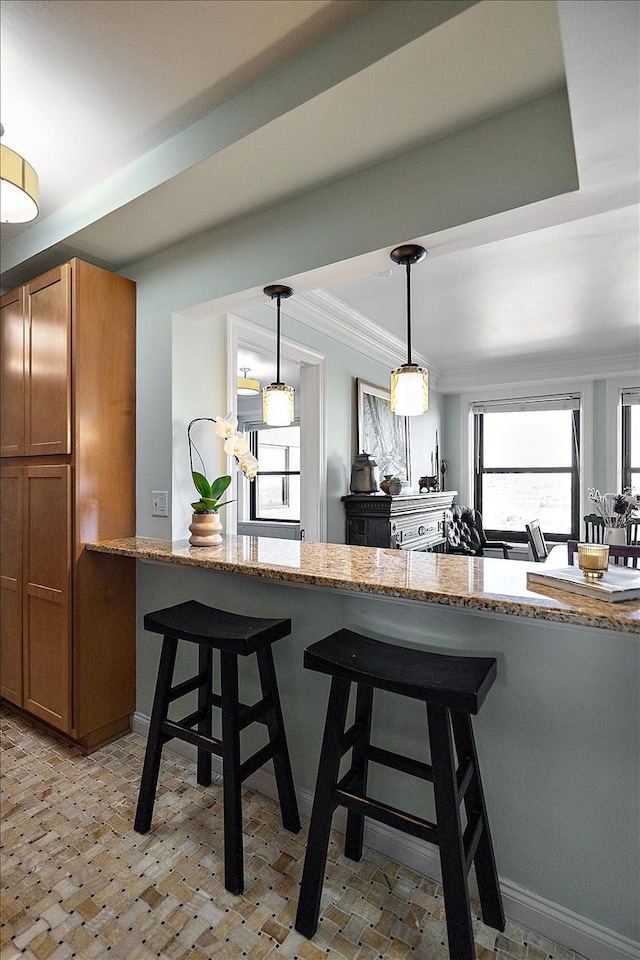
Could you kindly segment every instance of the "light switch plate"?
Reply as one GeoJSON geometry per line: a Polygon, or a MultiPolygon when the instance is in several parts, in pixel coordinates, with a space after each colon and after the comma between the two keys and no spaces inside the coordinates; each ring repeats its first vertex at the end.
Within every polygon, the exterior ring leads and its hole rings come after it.
{"type": "Polygon", "coordinates": [[[152,516],[164,517],[168,516],[168,491],[152,491],[152,516]]]}

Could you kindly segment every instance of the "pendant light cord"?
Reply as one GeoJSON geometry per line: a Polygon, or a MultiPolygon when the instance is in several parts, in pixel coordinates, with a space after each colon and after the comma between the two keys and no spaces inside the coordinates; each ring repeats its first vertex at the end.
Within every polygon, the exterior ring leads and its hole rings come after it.
{"type": "Polygon", "coordinates": [[[276,379],[276,383],[280,384],[280,320],[281,298],[279,294],[276,299],[277,299],[277,360],[276,379]]]}
{"type": "Polygon", "coordinates": [[[407,342],[408,358],[407,362],[410,366],[412,362],[411,357],[412,353],[411,344],[411,294],[410,275],[411,265],[409,261],[407,261],[406,266],[407,301],[407,342]]]}

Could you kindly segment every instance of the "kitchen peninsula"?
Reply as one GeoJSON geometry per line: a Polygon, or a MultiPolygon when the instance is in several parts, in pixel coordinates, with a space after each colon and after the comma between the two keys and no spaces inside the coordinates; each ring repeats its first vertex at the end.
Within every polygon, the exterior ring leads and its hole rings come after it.
{"type": "MultiPolygon", "coordinates": [[[[612,604],[544,587],[535,592],[526,588],[526,574],[533,564],[494,559],[318,543],[226,536],[219,547],[193,548],[186,542],[132,538],[87,545],[91,551],[145,561],[137,564],[138,652],[137,718],[141,731],[150,711],[159,651],[158,639],[142,630],[143,613],[191,598],[253,616],[291,616],[293,629],[274,649],[296,785],[303,814],[310,811],[328,689],[323,677],[302,668],[303,648],[343,626],[377,638],[446,652],[497,657],[499,675],[475,725],[507,915],[595,960],[620,960],[637,956],[640,936],[636,903],[640,902],[637,841],[640,824],[640,602],[612,604]]],[[[426,752],[425,718],[417,701],[397,704],[383,695],[376,741],[423,760],[426,752]]],[[[427,844],[407,843],[375,824],[366,843],[428,875],[438,876],[438,854],[427,844]]],[[[401,802],[417,814],[431,816],[430,799],[420,789],[372,768],[371,793],[388,803],[401,802]]],[[[248,664],[240,679],[249,699],[258,688],[248,664]]],[[[270,782],[256,786],[270,793],[270,782]]]]}
{"type": "Polygon", "coordinates": [[[526,585],[526,572],[536,565],[520,563],[506,563],[490,558],[470,558],[440,554],[424,555],[386,549],[226,535],[221,545],[213,547],[191,547],[187,541],[171,541],[140,538],[126,538],[87,545],[89,550],[150,561],[223,571],[272,580],[469,608],[480,611],[597,627],[640,634],[640,602],[609,603],[554,589],[531,590],[526,585]]]}

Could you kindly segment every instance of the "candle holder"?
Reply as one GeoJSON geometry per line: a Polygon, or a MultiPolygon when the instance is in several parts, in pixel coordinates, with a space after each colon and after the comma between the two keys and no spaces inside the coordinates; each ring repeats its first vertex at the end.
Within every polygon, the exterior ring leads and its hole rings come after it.
{"type": "Polygon", "coordinates": [[[609,544],[578,543],[578,563],[586,580],[596,580],[602,578],[603,574],[608,569],[609,553],[609,544]]]}

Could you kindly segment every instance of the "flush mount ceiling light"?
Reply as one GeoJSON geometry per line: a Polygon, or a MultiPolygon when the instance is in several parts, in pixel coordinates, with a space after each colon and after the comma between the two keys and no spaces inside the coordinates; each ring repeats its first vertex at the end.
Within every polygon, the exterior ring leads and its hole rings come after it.
{"type": "Polygon", "coordinates": [[[406,363],[391,372],[391,410],[399,416],[416,416],[428,411],[428,371],[422,367],[412,363],[411,354],[411,288],[410,277],[411,265],[424,259],[428,253],[421,245],[406,244],[391,250],[390,257],[395,263],[406,266],[407,308],[407,343],[408,359],[406,363]]]}
{"type": "MultiPolygon", "coordinates": [[[[8,223],[17,223],[28,222],[36,218],[38,214],[38,178],[36,172],[26,160],[3,143],[0,147],[0,221],[8,223]]],[[[0,123],[0,136],[4,135],[4,129],[0,123]]]]}
{"type": "Polygon", "coordinates": [[[247,374],[251,369],[247,367],[239,368],[245,376],[237,378],[237,394],[245,396],[254,395],[259,393],[261,388],[260,382],[256,379],[248,378],[247,374]]]}
{"type": "Polygon", "coordinates": [[[274,284],[264,288],[265,295],[277,301],[277,320],[276,343],[277,352],[276,381],[263,388],[263,420],[267,425],[276,426],[286,426],[292,423],[294,418],[294,389],[280,381],[280,324],[281,300],[291,297],[293,293],[292,288],[284,285],[274,284]]]}

